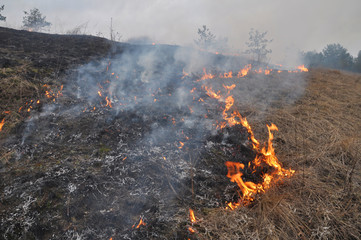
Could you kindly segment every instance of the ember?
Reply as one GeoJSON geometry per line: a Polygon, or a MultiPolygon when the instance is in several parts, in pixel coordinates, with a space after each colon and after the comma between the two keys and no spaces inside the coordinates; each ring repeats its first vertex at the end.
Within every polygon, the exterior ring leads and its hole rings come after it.
{"type": "Polygon", "coordinates": [[[135,223],[132,227],[133,229],[134,227],[137,229],[141,227],[142,226],[146,226],[146,224],[141,217],[140,220],[136,227],[135,227],[135,223]]]}
{"type": "Polygon", "coordinates": [[[4,127],[5,119],[6,118],[2,119],[2,121],[0,123],[0,131],[2,131],[3,125],[4,127]]]}

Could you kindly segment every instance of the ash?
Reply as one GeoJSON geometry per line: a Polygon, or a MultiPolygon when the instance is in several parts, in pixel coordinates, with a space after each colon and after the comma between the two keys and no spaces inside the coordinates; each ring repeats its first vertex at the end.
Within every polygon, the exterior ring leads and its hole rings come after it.
{"type": "MultiPolygon", "coordinates": [[[[217,129],[216,124],[222,119],[222,105],[202,92],[201,82],[196,81],[201,75],[193,74],[184,77],[182,72],[186,66],[185,62],[175,58],[176,54],[173,48],[170,60],[154,57],[155,55],[169,57],[169,48],[166,54],[160,48],[153,51],[131,49],[68,71],[61,80],[64,84],[62,96],[32,111],[27,121],[17,126],[2,146],[12,153],[9,166],[1,164],[0,239],[111,239],[183,239],[189,237],[186,225],[188,221],[188,208],[208,208],[223,207],[226,201],[233,201],[238,195],[236,188],[226,176],[227,172],[224,162],[231,161],[249,162],[256,156],[248,139],[247,130],[240,126],[217,129]],[[145,226],[135,227],[141,219],[145,222],[145,226]]],[[[246,89],[240,85],[239,90],[246,89]]]]}

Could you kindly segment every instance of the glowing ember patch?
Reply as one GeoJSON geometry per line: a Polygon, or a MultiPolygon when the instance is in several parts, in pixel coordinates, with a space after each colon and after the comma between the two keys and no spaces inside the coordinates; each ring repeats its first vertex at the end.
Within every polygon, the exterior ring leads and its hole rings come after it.
{"type": "Polygon", "coordinates": [[[142,226],[146,226],[146,224],[143,220],[141,217],[140,220],[138,224],[137,225],[136,227],[135,224],[131,227],[134,228],[135,227],[137,229],[141,227],[142,226]]]}
{"type": "Polygon", "coordinates": [[[195,230],[191,227],[188,228],[188,229],[191,234],[194,234],[195,232],[195,230]]]}
{"type": "Polygon", "coordinates": [[[182,149],[184,145],[184,143],[183,142],[179,141],[180,146],[177,148],[182,149]]]}
{"type": "Polygon", "coordinates": [[[128,158],[126,157],[125,157],[121,160],[124,161],[128,158]]]}
{"type": "Polygon", "coordinates": [[[5,122],[5,117],[0,123],[0,132],[1,132],[5,122]]]}

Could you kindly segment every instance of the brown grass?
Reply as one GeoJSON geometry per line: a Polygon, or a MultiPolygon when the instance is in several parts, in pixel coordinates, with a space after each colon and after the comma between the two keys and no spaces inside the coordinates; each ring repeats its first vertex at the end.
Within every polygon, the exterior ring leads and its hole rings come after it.
{"type": "MultiPolygon", "coordinates": [[[[360,149],[361,141],[361,75],[336,71],[324,70],[314,70],[307,74],[308,85],[304,96],[294,104],[280,108],[268,109],[267,122],[273,122],[281,129],[276,135],[275,141],[277,154],[286,167],[291,167],[297,171],[295,176],[258,197],[254,205],[249,207],[244,207],[233,211],[218,209],[206,212],[200,210],[195,212],[197,217],[201,219],[196,227],[197,233],[193,236],[200,239],[361,239],[361,174],[360,161],[361,153],[360,149]]],[[[262,127],[257,122],[254,129],[262,127]]]]}

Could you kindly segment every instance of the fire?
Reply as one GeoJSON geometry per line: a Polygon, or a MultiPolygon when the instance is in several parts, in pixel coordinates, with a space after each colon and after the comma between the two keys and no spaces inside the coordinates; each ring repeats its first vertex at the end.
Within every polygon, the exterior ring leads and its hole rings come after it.
{"type": "Polygon", "coordinates": [[[107,103],[106,106],[110,106],[108,107],[112,108],[112,106],[111,102],[108,98],[107,96],[105,99],[107,103]]]}
{"type": "Polygon", "coordinates": [[[195,223],[196,221],[195,214],[194,216],[194,211],[191,209],[189,209],[189,215],[191,222],[191,223],[195,223]]]}
{"type": "Polygon", "coordinates": [[[188,226],[188,230],[191,234],[195,233],[195,230],[193,228],[192,229],[194,223],[196,223],[196,219],[194,213],[195,212],[191,209],[189,209],[189,216],[192,226],[192,227],[189,227],[188,226]]]}
{"type": "Polygon", "coordinates": [[[307,67],[306,69],[304,65],[301,65],[296,68],[298,69],[302,72],[308,72],[308,71],[307,67]]]}
{"type": "Polygon", "coordinates": [[[5,117],[0,123],[0,132],[1,132],[3,127],[5,123],[5,117]]]}
{"type": "Polygon", "coordinates": [[[135,223],[132,227],[133,229],[134,227],[137,229],[141,227],[142,226],[146,226],[146,224],[141,217],[140,220],[137,226],[135,227],[135,223]]]}
{"type": "Polygon", "coordinates": [[[243,69],[242,69],[238,72],[237,77],[240,78],[246,76],[252,67],[251,64],[246,65],[243,69]]]}
{"type": "Polygon", "coordinates": [[[221,92],[215,93],[212,89],[212,87],[208,87],[204,85],[204,89],[206,90],[206,94],[211,97],[216,99],[220,99],[222,97],[218,94],[221,92]]]}
{"type": "MultiPolygon", "coordinates": [[[[253,201],[256,194],[264,191],[270,188],[272,180],[276,182],[280,180],[285,177],[289,177],[293,175],[295,171],[291,169],[288,170],[284,169],[275,154],[273,146],[272,141],[274,137],[272,132],[279,129],[273,124],[267,126],[269,135],[267,147],[263,147],[262,149],[259,149],[258,145],[254,145],[254,149],[257,151],[257,155],[253,161],[252,160],[253,169],[258,168],[262,169],[261,163],[263,166],[265,165],[274,169],[272,173],[263,173],[263,181],[257,184],[252,182],[245,182],[242,178],[243,174],[240,170],[245,168],[244,164],[236,162],[232,162],[228,161],[224,164],[227,166],[228,172],[227,176],[231,182],[236,182],[242,193],[240,196],[239,202],[235,203],[228,203],[226,208],[232,210],[236,208],[242,204],[247,204],[253,201]]],[[[247,167],[250,168],[251,164],[247,167]]]]}
{"type": "Polygon", "coordinates": [[[180,146],[177,148],[182,149],[184,145],[184,143],[183,142],[179,141],[180,146]]]}
{"type": "Polygon", "coordinates": [[[224,85],[223,83],[223,87],[227,90],[230,91],[234,89],[236,86],[237,85],[233,84],[230,86],[224,85]]]}
{"type": "Polygon", "coordinates": [[[222,75],[220,75],[220,78],[232,78],[233,76],[233,75],[232,71],[227,72],[229,73],[225,73],[222,75]]]}
{"type": "Polygon", "coordinates": [[[203,68],[203,76],[197,81],[209,80],[207,79],[212,79],[216,76],[215,75],[209,74],[207,73],[205,68],[203,68]]]}
{"type": "MultiPolygon", "coordinates": [[[[243,163],[227,161],[225,164],[228,170],[227,177],[233,182],[237,184],[240,190],[239,197],[239,201],[235,203],[230,202],[226,203],[226,208],[232,210],[242,205],[246,205],[253,201],[257,193],[261,193],[270,188],[272,183],[275,183],[283,178],[292,176],[295,171],[290,169],[284,169],[275,154],[272,142],[274,138],[273,131],[277,131],[278,129],[275,124],[267,125],[268,131],[268,141],[262,147],[259,142],[255,137],[250,125],[246,118],[241,115],[237,110],[234,110],[234,97],[229,93],[237,86],[234,84],[230,86],[223,85],[223,86],[227,91],[227,95],[222,96],[220,91],[216,92],[210,87],[203,85],[202,87],[207,95],[212,98],[216,99],[223,104],[223,110],[222,114],[223,120],[217,124],[217,128],[221,129],[227,126],[231,127],[236,125],[240,125],[246,128],[249,135],[249,139],[252,143],[253,149],[256,153],[256,156],[246,167],[243,163]],[[244,178],[244,172],[256,173],[260,174],[261,178],[259,182],[245,181],[244,178]]],[[[238,77],[245,76],[252,67],[248,65],[238,73],[238,77]]],[[[269,74],[273,70],[269,69],[264,70],[260,69],[255,72],[269,74]]],[[[192,222],[194,216],[192,211],[190,209],[190,217],[192,222]]]]}

